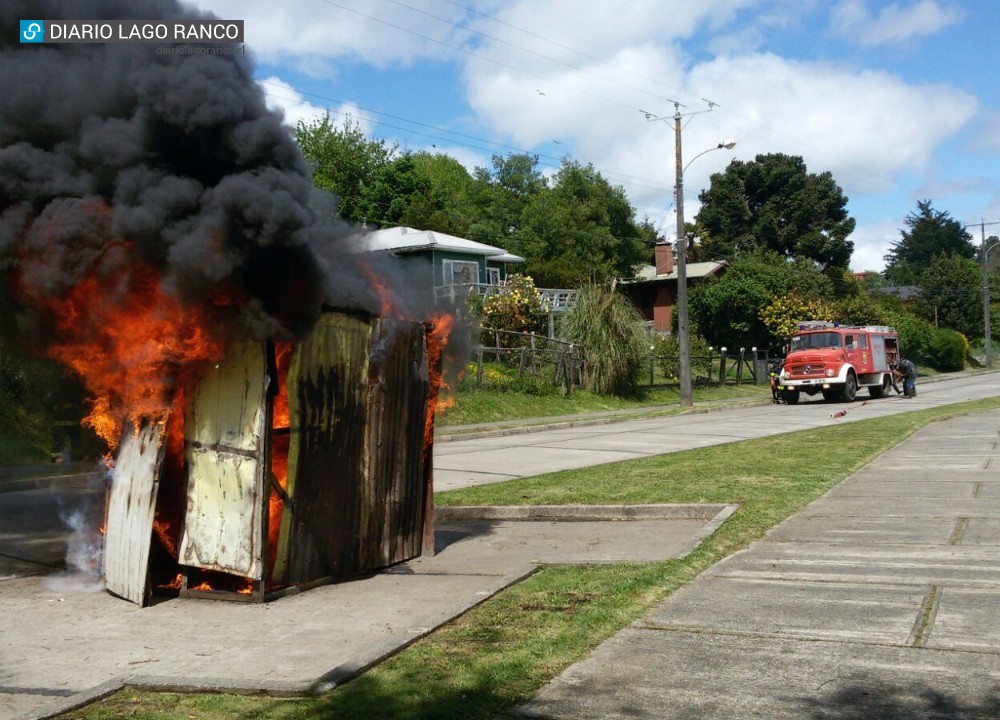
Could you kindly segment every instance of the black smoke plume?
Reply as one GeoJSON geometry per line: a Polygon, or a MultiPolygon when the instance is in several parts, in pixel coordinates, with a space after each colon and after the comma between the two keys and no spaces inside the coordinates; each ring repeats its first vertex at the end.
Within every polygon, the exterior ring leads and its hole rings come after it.
{"type": "Polygon", "coordinates": [[[330,260],[321,260],[317,250],[335,245],[346,229],[330,223],[328,208],[320,214],[305,161],[278,115],[267,108],[246,55],[174,55],[157,53],[155,44],[19,44],[19,19],[168,20],[206,18],[172,0],[44,0],[30,3],[6,0],[0,9],[0,311],[5,336],[45,335],[46,321],[38,306],[64,296],[84,278],[97,275],[112,288],[116,274],[138,264],[155,269],[162,288],[186,304],[207,304],[226,317],[226,325],[240,327],[258,337],[298,336],[310,327],[339,281],[331,275],[330,260]]]}

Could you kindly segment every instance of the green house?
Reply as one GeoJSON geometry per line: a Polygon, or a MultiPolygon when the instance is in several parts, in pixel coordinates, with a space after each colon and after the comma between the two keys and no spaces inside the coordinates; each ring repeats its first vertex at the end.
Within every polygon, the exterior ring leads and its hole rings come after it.
{"type": "Polygon", "coordinates": [[[435,298],[466,296],[470,292],[486,294],[490,287],[499,285],[525,260],[500,248],[435,231],[428,231],[405,227],[393,227],[370,232],[360,238],[365,250],[374,253],[387,253],[403,261],[408,277],[408,285],[420,292],[433,292],[435,298]]]}

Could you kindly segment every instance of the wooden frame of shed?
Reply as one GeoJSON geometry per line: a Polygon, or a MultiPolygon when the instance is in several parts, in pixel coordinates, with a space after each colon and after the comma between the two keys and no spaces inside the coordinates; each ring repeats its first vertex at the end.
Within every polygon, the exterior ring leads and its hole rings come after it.
{"type": "MultiPolygon", "coordinates": [[[[279,371],[272,342],[230,343],[224,360],[206,370],[187,398],[183,422],[183,482],[186,501],[179,523],[178,543],[173,555],[182,596],[263,601],[320,584],[363,575],[433,551],[433,486],[431,441],[433,404],[428,364],[427,329],[423,324],[341,312],[325,312],[310,334],[292,347],[290,359],[279,371]],[[275,396],[287,393],[288,427],[274,427],[275,396]]],[[[162,487],[165,449],[169,425],[178,418],[159,418],[125,431],[109,493],[104,569],[108,591],[144,606],[152,593],[150,547],[157,542],[153,519],[170,508],[162,487]]]]}

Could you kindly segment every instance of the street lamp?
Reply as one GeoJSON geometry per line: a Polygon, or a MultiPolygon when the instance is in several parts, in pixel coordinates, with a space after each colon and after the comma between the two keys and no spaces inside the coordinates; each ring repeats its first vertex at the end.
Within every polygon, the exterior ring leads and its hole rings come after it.
{"type": "Polygon", "coordinates": [[[1000,241],[995,242],[987,247],[985,233],[985,221],[981,226],[981,264],[983,285],[982,290],[982,297],[984,321],[985,362],[987,369],[992,369],[992,345],[990,319],[990,297],[988,273],[988,252],[1000,245],[1000,241]]]}
{"type": "Polygon", "coordinates": [[[680,390],[680,405],[689,407],[693,405],[689,330],[688,321],[687,276],[686,269],[686,235],[684,227],[683,198],[683,175],[689,165],[700,156],[712,151],[722,149],[732,149],[736,143],[731,140],[720,142],[716,147],[703,151],[690,160],[687,165],[682,165],[682,116],[679,110],[679,103],[675,102],[675,113],[673,117],[675,124],[675,149],[677,232],[676,238],[678,331],[680,390]]]}

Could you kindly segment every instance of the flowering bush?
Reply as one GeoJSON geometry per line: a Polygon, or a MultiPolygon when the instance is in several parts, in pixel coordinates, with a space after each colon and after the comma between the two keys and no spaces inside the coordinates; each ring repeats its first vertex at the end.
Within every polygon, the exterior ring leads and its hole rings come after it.
{"type": "MultiPolygon", "coordinates": [[[[531,277],[515,274],[500,284],[498,291],[483,299],[480,313],[482,327],[491,330],[501,330],[527,333],[544,331],[544,309],[540,294],[531,277]]],[[[492,346],[496,343],[492,336],[484,334],[483,344],[492,346]]],[[[505,343],[504,336],[501,336],[501,343],[505,343]]]]}
{"type": "Polygon", "coordinates": [[[777,298],[768,306],[762,309],[760,313],[760,319],[776,339],[788,337],[794,334],[798,329],[799,323],[810,320],[821,321],[831,321],[836,320],[834,307],[823,299],[802,297],[797,291],[793,291],[777,298]]]}

